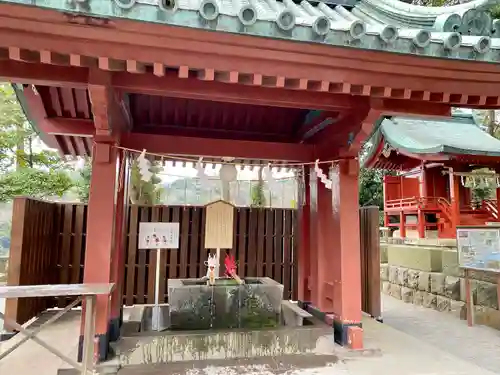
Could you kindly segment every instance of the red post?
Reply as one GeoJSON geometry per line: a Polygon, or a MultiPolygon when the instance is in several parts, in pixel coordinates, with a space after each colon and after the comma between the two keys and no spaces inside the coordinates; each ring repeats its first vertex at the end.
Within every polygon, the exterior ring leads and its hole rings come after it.
{"type": "Polygon", "coordinates": [[[400,228],[399,226],[400,232],[400,237],[402,238],[406,238],[406,217],[404,211],[401,211],[400,214],[400,228]]]}
{"type": "Polygon", "coordinates": [[[459,181],[459,176],[455,176],[451,167],[449,170],[449,183],[451,211],[452,215],[452,227],[454,234],[456,231],[456,226],[460,224],[460,205],[459,186],[460,188],[459,181]]]}
{"type": "Polygon", "coordinates": [[[331,174],[333,182],[333,190],[328,190],[322,183],[318,181],[318,210],[319,214],[318,231],[319,242],[318,247],[318,285],[320,292],[319,308],[326,313],[331,312],[333,316],[334,334],[336,342],[342,345],[347,345],[349,341],[348,332],[349,327],[360,327],[356,332],[357,348],[362,340],[361,321],[361,265],[358,192],[358,180],[359,166],[357,160],[345,160],[334,166],[331,174]]]}
{"type": "Polygon", "coordinates": [[[418,230],[418,234],[419,238],[425,238],[425,227],[426,229],[425,222],[425,214],[420,210],[418,210],[417,217],[418,230]]]}
{"type": "MultiPolygon", "coordinates": [[[[110,283],[116,279],[116,270],[117,262],[113,260],[116,231],[115,230],[115,219],[117,196],[117,175],[119,167],[120,154],[117,149],[106,143],[98,142],[94,145],[92,165],[92,173],[88,206],[86,244],[84,275],[84,283],[110,283]]],[[[97,300],[96,331],[98,342],[99,361],[105,360],[108,356],[110,335],[109,331],[111,315],[111,298],[106,296],[98,296],[97,300]]],[[[82,334],[80,336],[78,359],[82,359],[82,334]]],[[[81,330],[83,334],[84,322],[82,317],[81,330]]]]}
{"type": "Polygon", "coordinates": [[[125,214],[128,201],[128,182],[126,179],[128,165],[125,160],[123,151],[119,150],[117,157],[118,157],[117,169],[118,173],[117,180],[116,209],[115,213],[114,228],[115,238],[112,260],[112,282],[116,285],[111,297],[111,313],[109,329],[109,337],[110,341],[114,341],[118,340],[122,323],[123,301],[122,297],[123,293],[123,286],[125,270],[125,251],[124,236],[125,214]]]}
{"type": "Polygon", "coordinates": [[[310,197],[309,174],[309,169],[304,169],[303,181],[299,182],[299,197],[298,201],[299,221],[300,234],[299,232],[298,261],[298,300],[302,302],[311,302],[311,294],[309,289],[310,269],[310,197]]]}

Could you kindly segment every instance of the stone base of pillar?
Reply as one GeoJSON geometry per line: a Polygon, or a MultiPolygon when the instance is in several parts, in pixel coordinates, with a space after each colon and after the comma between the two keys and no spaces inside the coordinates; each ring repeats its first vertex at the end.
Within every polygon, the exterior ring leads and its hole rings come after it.
{"type": "Polygon", "coordinates": [[[317,319],[333,327],[334,335],[334,342],[342,346],[346,346],[353,349],[363,349],[362,332],[362,323],[347,323],[339,321],[334,318],[334,314],[327,312],[323,312],[311,304],[310,302],[298,301],[298,306],[307,311],[317,319]]]}
{"type": "MultiPolygon", "coordinates": [[[[114,351],[110,345],[110,336],[109,332],[105,334],[100,334],[95,336],[98,342],[97,344],[98,358],[98,362],[102,362],[111,359],[115,355],[114,351]]],[[[83,335],[79,335],[77,358],[78,362],[82,362],[83,358],[83,335]]]]}

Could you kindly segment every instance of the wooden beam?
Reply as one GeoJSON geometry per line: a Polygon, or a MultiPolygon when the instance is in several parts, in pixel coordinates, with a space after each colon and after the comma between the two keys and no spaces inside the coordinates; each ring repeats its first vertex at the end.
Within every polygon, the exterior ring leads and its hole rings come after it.
{"type": "Polygon", "coordinates": [[[214,157],[232,157],[246,159],[263,159],[276,161],[280,160],[305,162],[313,160],[313,146],[300,144],[290,143],[264,142],[198,138],[194,137],[186,137],[163,135],[153,135],[138,133],[124,133],[121,138],[121,145],[125,147],[140,150],[145,149],[150,152],[163,154],[169,154],[214,157]]]}
{"type": "Polygon", "coordinates": [[[111,85],[112,73],[96,69],[91,69],[89,76],[89,81],[88,90],[90,99],[92,106],[92,110],[96,132],[96,135],[108,136],[113,133],[117,133],[131,129],[131,124],[130,117],[122,99],[119,98],[119,95],[111,85]]]}
{"type": "Polygon", "coordinates": [[[382,115],[393,115],[416,116],[426,116],[447,117],[451,117],[451,108],[449,104],[428,102],[423,103],[423,102],[408,100],[384,99],[371,99],[370,104],[371,108],[382,113],[382,115]]]}
{"type": "Polygon", "coordinates": [[[291,108],[318,109],[323,110],[336,110],[352,108],[360,102],[367,102],[366,98],[327,93],[298,91],[245,85],[237,85],[211,81],[205,81],[194,78],[179,79],[177,75],[169,74],[160,77],[149,74],[134,74],[123,72],[114,72],[112,76],[112,85],[117,88],[126,92],[205,100],[247,104],[264,105],[291,108]]]}
{"type": "Polygon", "coordinates": [[[28,63],[11,60],[0,60],[0,79],[11,82],[29,84],[50,86],[63,87],[82,87],[86,88],[88,84],[88,69],[79,67],[68,67],[44,64],[28,63]]]}
{"type": "Polygon", "coordinates": [[[78,137],[93,137],[95,134],[95,130],[93,121],[88,119],[78,119],[56,118],[48,118],[38,123],[38,128],[43,132],[50,135],[62,135],[78,137]]]}

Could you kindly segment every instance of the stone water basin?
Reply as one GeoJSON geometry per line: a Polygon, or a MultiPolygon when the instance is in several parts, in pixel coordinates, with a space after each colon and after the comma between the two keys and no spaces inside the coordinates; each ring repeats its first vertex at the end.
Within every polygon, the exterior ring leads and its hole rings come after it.
{"type": "Polygon", "coordinates": [[[248,329],[263,328],[273,328],[281,325],[281,304],[283,296],[283,286],[270,278],[245,278],[242,285],[238,284],[235,280],[228,278],[217,279],[215,285],[209,286],[203,279],[168,279],[169,329],[186,331],[195,330],[224,329],[244,328],[248,329]]]}

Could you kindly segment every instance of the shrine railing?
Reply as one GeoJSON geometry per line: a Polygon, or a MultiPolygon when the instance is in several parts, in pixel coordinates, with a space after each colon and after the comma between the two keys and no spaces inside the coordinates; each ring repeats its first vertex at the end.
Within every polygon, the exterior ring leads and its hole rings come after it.
{"type": "Polygon", "coordinates": [[[417,197],[416,196],[407,198],[388,200],[385,204],[385,210],[398,209],[402,210],[407,209],[438,209],[440,205],[440,201],[446,202],[446,198],[436,197],[417,197]]]}
{"type": "Polygon", "coordinates": [[[499,214],[498,209],[497,200],[491,199],[486,199],[482,201],[481,207],[497,220],[499,219],[499,214]]]}

